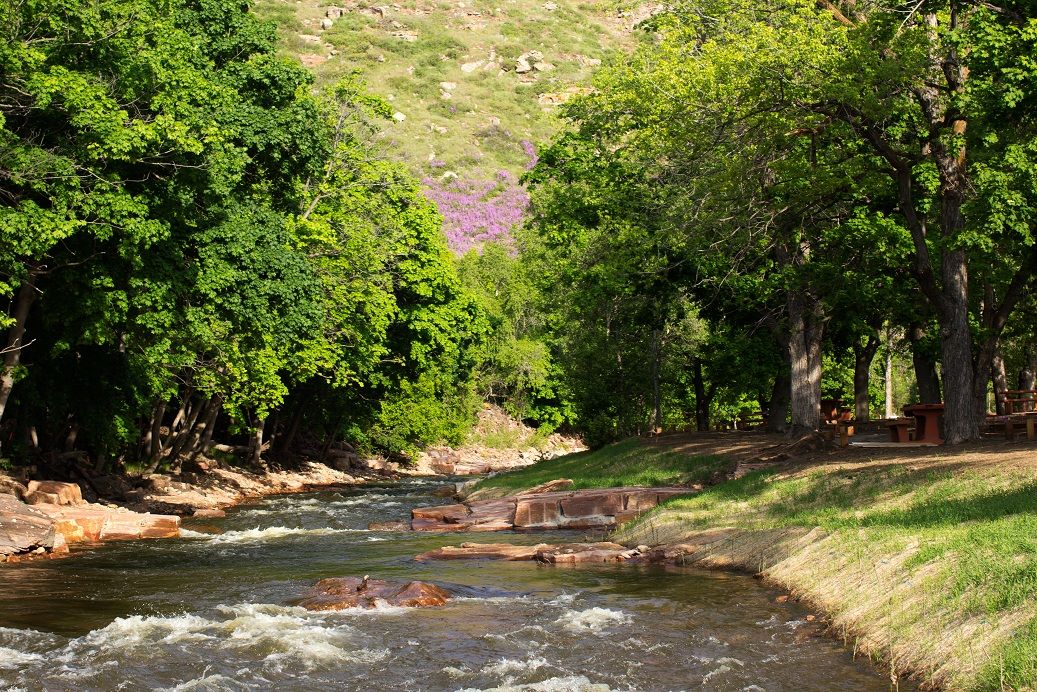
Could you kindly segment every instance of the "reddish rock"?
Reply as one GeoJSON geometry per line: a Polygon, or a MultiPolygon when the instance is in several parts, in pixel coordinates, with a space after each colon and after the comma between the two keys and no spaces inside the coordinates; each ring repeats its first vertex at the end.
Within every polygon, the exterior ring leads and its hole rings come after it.
{"type": "Polygon", "coordinates": [[[430,583],[417,581],[397,582],[354,577],[324,579],[317,582],[313,589],[313,594],[301,601],[299,605],[309,610],[321,611],[326,610],[339,610],[358,607],[373,608],[381,604],[402,607],[425,607],[445,605],[450,596],[449,592],[430,583]]]}
{"type": "Polygon", "coordinates": [[[25,500],[27,504],[79,505],[84,504],[81,488],[77,484],[52,481],[29,481],[26,489],[25,500]]]}
{"type": "Polygon", "coordinates": [[[641,553],[637,550],[630,550],[619,544],[609,542],[556,544],[540,544],[533,546],[516,545],[504,543],[477,543],[467,542],[457,546],[447,546],[419,555],[415,559],[421,561],[433,560],[488,559],[508,561],[575,562],[595,562],[620,561],[633,558],[641,553]],[[581,557],[563,557],[567,555],[581,557]]]}
{"type": "Polygon", "coordinates": [[[457,523],[468,518],[469,510],[467,506],[463,504],[454,504],[432,507],[423,507],[412,509],[412,519],[433,519],[442,522],[453,523],[457,523]]]}
{"type": "Polygon", "coordinates": [[[621,546],[620,549],[592,550],[587,550],[569,553],[565,552],[556,553],[548,552],[539,557],[542,561],[554,564],[572,564],[624,562],[638,555],[637,551],[629,551],[621,546]]]}
{"type": "Polygon", "coordinates": [[[621,492],[607,491],[590,491],[586,492],[574,493],[571,497],[560,500],[561,509],[566,517],[612,516],[624,510],[624,496],[621,492]]]}
{"type": "Polygon", "coordinates": [[[558,503],[556,499],[522,498],[517,501],[514,522],[516,528],[535,528],[556,526],[561,518],[558,503]]]}
{"type": "Polygon", "coordinates": [[[12,495],[0,494],[0,558],[30,552],[40,549],[44,551],[52,549],[56,544],[64,544],[64,538],[55,532],[53,519],[22,502],[12,495]]]}
{"type": "Polygon", "coordinates": [[[464,543],[459,546],[447,546],[418,555],[415,559],[420,561],[435,560],[480,559],[487,559],[513,561],[532,560],[536,558],[538,551],[548,547],[545,543],[532,546],[523,546],[504,543],[485,544],[481,543],[464,543]]]}
{"type": "Polygon", "coordinates": [[[191,516],[194,518],[222,518],[226,517],[226,512],[220,509],[204,508],[196,509],[191,516]]]}

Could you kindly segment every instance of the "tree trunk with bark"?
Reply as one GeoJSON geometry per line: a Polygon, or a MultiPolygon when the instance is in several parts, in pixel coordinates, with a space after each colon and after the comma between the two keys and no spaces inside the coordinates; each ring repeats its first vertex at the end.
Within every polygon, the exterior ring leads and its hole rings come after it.
{"type": "Polygon", "coordinates": [[[993,388],[995,404],[995,411],[997,415],[1006,415],[1006,404],[1005,399],[1007,398],[1008,384],[1006,368],[1000,343],[995,346],[992,359],[991,371],[991,380],[993,388]]]}
{"type": "Polygon", "coordinates": [[[791,424],[789,432],[794,435],[818,430],[820,425],[820,390],[822,369],[821,354],[823,331],[823,311],[820,303],[803,291],[790,290],[788,296],[789,328],[789,343],[788,347],[791,385],[791,424]]]}
{"type": "Polygon", "coordinates": [[[2,351],[3,359],[0,371],[0,421],[3,418],[8,401],[15,384],[18,366],[20,365],[22,352],[26,345],[24,341],[26,326],[30,310],[38,295],[38,291],[36,287],[36,275],[30,273],[28,277],[23,281],[15,297],[12,317],[13,323],[8,330],[7,338],[2,351]]]}
{"type": "Polygon", "coordinates": [[[859,421],[868,421],[870,417],[870,396],[869,391],[871,366],[880,344],[878,332],[869,335],[866,343],[855,342],[853,348],[855,361],[854,370],[854,384],[855,418],[859,421]]]}
{"type": "Polygon", "coordinates": [[[705,384],[701,358],[695,358],[693,362],[693,386],[695,394],[696,422],[696,429],[700,432],[710,431],[710,414],[711,402],[716,390],[716,385],[712,382],[708,390],[705,384]]]}
{"type": "Polygon", "coordinates": [[[936,365],[926,352],[922,343],[925,333],[923,328],[919,325],[912,325],[908,330],[908,336],[911,343],[913,367],[919,394],[920,403],[938,403],[942,402],[939,376],[936,369],[936,365]]]}

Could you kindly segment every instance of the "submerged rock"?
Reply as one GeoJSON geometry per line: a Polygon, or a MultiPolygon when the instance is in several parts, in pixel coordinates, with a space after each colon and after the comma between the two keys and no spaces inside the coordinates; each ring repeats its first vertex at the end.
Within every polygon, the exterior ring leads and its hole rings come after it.
{"type": "Polygon", "coordinates": [[[421,561],[433,560],[484,559],[511,561],[534,561],[557,564],[621,562],[640,557],[643,551],[637,549],[630,549],[620,544],[608,542],[587,543],[541,544],[529,546],[502,543],[488,544],[468,542],[457,546],[447,546],[419,555],[414,559],[421,561]]]}
{"type": "MultiPolygon", "coordinates": [[[[461,504],[417,508],[412,511],[411,528],[416,531],[460,531],[479,532],[518,529],[572,529],[609,528],[629,521],[671,497],[692,493],[693,489],[676,487],[664,488],[627,487],[621,488],[539,492],[488,500],[474,500],[461,504]]],[[[559,479],[551,483],[565,485],[567,479],[559,479]]]]}
{"type": "Polygon", "coordinates": [[[370,579],[366,576],[362,578],[356,577],[328,578],[318,581],[313,588],[314,594],[303,600],[298,604],[307,609],[315,611],[338,610],[360,607],[365,608],[374,608],[380,605],[403,607],[428,607],[445,605],[451,594],[437,585],[421,581],[399,582],[370,579]]]}

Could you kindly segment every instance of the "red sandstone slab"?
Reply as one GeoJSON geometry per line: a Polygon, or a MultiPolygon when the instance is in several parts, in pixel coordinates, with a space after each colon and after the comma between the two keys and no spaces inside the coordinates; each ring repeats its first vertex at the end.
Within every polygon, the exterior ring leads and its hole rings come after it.
{"type": "Polygon", "coordinates": [[[518,528],[534,528],[553,527],[558,525],[561,519],[561,511],[557,499],[543,499],[537,497],[528,499],[522,498],[517,501],[514,521],[514,525],[518,528]]]}
{"type": "Polygon", "coordinates": [[[566,517],[579,517],[605,515],[614,515],[624,509],[623,493],[608,491],[600,492],[581,492],[560,501],[560,507],[566,517]]]}
{"type": "Polygon", "coordinates": [[[434,519],[442,522],[451,521],[461,521],[467,518],[469,511],[468,507],[463,504],[453,504],[440,506],[414,508],[411,513],[412,519],[434,519]]]}
{"type": "Polygon", "coordinates": [[[369,608],[377,607],[381,603],[399,607],[427,607],[444,605],[450,597],[450,593],[438,586],[425,582],[413,581],[404,583],[353,577],[322,579],[312,589],[312,595],[299,603],[308,610],[339,610],[358,607],[369,608]]]}

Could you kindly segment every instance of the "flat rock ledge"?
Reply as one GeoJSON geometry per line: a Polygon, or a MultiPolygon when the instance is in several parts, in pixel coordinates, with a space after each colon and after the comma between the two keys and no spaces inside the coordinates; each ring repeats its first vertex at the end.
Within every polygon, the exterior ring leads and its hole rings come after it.
{"type": "Polygon", "coordinates": [[[411,529],[417,531],[447,532],[452,531],[486,532],[512,530],[573,529],[610,528],[629,521],[669,498],[694,492],[691,488],[679,487],[657,488],[628,487],[622,488],[545,492],[440,506],[412,509],[411,529]]]}
{"type": "Polygon", "coordinates": [[[452,595],[442,588],[430,583],[418,581],[401,582],[370,579],[366,577],[324,578],[315,584],[310,595],[297,604],[311,611],[331,611],[355,608],[363,608],[370,609],[382,606],[401,607],[431,607],[445,605],[452,595]]]}
{"type": "Polygon", "coordinates": [[[614,563],[651,564],[686,564],[694,560],[704,549],[727,538],[732,532],[725,530],[704,532],[695,539],[684,543],[650,547],[646,545],[631,547],[611,542],[520,545],[504,543],[481,543],[467,542],[457,546],[446,546],[415,556],[416,561],[476,559],[512,561],[534,561],[539,563],[561,565],[614,563]]]}
{"type": "Polygon", "coordinates": [[[180,518],[176,516],[134,512],[121,508],[84,502],[78,484],[49,481],[30,481],[24,494],[27,503],[10,494],[0,494],[0,562],[15,562],[30,558],[67,554],[70,543],[174,537],[179,536],[180,518]]]}

